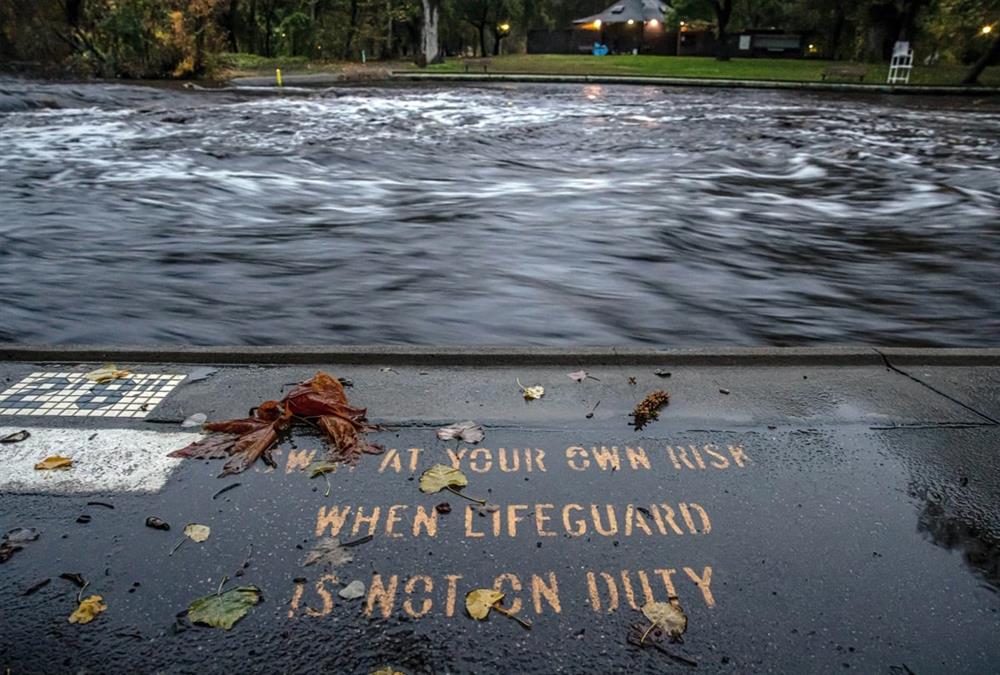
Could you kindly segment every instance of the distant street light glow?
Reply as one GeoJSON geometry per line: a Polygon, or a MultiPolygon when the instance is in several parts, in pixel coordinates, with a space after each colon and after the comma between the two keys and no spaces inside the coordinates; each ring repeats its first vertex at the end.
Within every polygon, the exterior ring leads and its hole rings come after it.
{"type": "Polygon", "coordinates": [[[627,24],[630,25],[634,25],[635,23],[634,19],[628,19],[627,24]]]}
{"type": "Polygon", "coordinates": [[[988,35],[992,33],[992,26],[990,25],[984,25],[981,30],[982,35],[988,35]]]}
{"type": "Polygon", "coordinates": [[[602,25],[602,20],[598,19],[594,21],[594,25],[596,29],[600,29],[602,25]]]}

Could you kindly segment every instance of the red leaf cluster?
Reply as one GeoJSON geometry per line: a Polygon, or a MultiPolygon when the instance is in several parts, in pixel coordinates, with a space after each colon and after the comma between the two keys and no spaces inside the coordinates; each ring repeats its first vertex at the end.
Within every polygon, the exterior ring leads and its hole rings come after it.
{"type": "Polygon", "coordinates": [[[365,409],[350,407],[344,388],[337,379],[324,372],[319,372],[311,379],[297,385],[280,401],[266,401],[255,410],[252,417],[205,424],[203,429],[212,433],[206,438],[173,452],[168,456],[199,459],[213,459],[229,457],[220,476],[243,472],[259,458],[270,466],[275,467],[271,452],[280,435],[290,429],[294,421],[302,421],[311,425],[325,434],[330,443],[327,453],[328,460],[355,463],[363,453],[380,454],[384,449],[365,440],[364,433],[378,428],[368,423],[365,409]]]}

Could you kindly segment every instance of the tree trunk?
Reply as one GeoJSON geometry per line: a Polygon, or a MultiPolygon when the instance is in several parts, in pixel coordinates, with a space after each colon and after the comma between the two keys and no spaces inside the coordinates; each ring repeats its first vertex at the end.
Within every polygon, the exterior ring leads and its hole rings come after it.
{"type": "Polygon", "coordinates": [[[441,15],[441,8],[442,0],[421,0],[423,11],[423,22],[421,40],[421,52],[419,62],[423,66],[443,61],[439,42],[439,27],[441,15]]]}
{"type": "Polygon", "coordinates": [[[994,41],[992,45],[982,57],[972,66],[963,80],[961,84],[968,85],[974,85],[978,84],[978,79],[989,63],[1000,56],[1000,35],[994,41]]]}
{"type": "Polygon", "coordinates": [[[386,46],[384,58],[393,59],[393,23],[392,0],[386,0],[387,18],[387,23],[386,46]]]}
{"type": "Polygon", "coordinates": [[[713,4],[714,6],[718,24],[717,33],[717,41],[718,39],[716,58],[720,61],[728,61],[730,58],[727,29],[733,8],[733,0],[714,0],[713,4]]]}
{"type": "Polygon", "coordinates": [[[481,23],[476,26],[479,38],[479,42],[480,56],[484,58],[487,54],[486,39],[486,28],[485,24],[481,23]]]}
{"type": "Polygon", "coordinates": [[[351,57],[354,39],[357,32],[358,8],[358,0],[350,0],[350,16],[347,34],[343,55],[343,60],[349,60],[351,57]]]}
{"type": "Polygon", "coordinates": [[[833,26],[829,45],[828,58],[835,60],[839,58],[840,46],[846,21],[846,13],[843,0],[835,2],[833,26]]]}
{"type": "Polygon", "coordinates": [[[494,39],[492,56],[500,56],[501,52],[502,40],[503,39],[498,30],[493,30],[493,35],[494,39]]]}
{"type": "Polygon", "coordinates": [[[227,35],[227,40],[228,46],[231,52],[235,53],[239,52],[239,48],[237,36],[238,10],[239,0],[230,0],[228,9],[225,18],[225,28],[227,35]]]}
{"type": "Polygon", "coordinates": [[[83,10],[83,0],[68,0],[65,4],[65,12],[66,22],[70,29],[74,30],[79,28],[83,10]]]}

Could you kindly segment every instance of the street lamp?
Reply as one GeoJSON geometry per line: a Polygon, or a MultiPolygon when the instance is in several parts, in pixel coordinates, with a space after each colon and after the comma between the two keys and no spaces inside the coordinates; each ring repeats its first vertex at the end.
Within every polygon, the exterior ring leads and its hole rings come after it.
{"type": "Polygon", "coordinates": [[[987,36],[991,34],[993,29],[994,28],[990,25],[984,25],[981,29],[981,33],[982,35],[987,36]]]}

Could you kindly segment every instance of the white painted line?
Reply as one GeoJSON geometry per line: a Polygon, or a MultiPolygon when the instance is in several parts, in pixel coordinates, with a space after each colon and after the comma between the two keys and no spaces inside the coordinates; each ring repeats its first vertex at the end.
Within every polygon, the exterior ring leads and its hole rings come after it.
{"type": "Polygon", "coordinates": [[[161,432],[124,429],[79,429],[20,427],[0,427],[0,438],[26,428],[31,437],[19,443],[0,444],[0,491],[52,494],[66,494],[96,492],[155,492],[163,488],[171,472],[183,460],[166,457],[169,452],[183,447],[202,436],[198,433],[161,432]],[[73,467],[67,470],[51,471],[34,470],[34,465],[52,454],[73,459],[73,467]]]}

